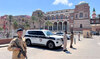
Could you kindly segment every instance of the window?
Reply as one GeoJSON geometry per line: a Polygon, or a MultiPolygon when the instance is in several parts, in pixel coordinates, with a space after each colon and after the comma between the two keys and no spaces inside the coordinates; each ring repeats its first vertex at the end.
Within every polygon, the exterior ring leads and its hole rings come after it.
{"type": "Polygon", "coordinates": [[[57,14],[56,19],[58,19],[58,15],[57,14]]]}
{"type": "Polygon", "coordinates": [[[61,15],[61,19],[63,19],[63,15],[61,15]]]}
{"type": "Polygon", "coordinates": [[[6,24],[8,24],[7,21],[6,24]]]}
{"type": "Polygon", "coordinates": [[[91,22],[94,23],[93,19],[91,22]]]}
{"type": "Polygon", "coordinates": [[[82,28],[82,24],[80,24],[80,28],[82,28]]]}
{"type": "Polygon", "coordinates": [[[78,14],[76,14],[76,20],[78,18],[78,14]]]}
{"type": "Polygon", "coordinates": [[[83,17],[83,13],[80,13],[80,16],[78,17],[82,18],[83,17]]]}
{"type": "Polygon", "coordinates": [[[85,14],[85,18],[88,18],[88,14],[85,14]]]}
{"type": "Polygon", "coordinates": [[[66,19],[68,19],[68,16],[66,16],[66,19]]]}
{"type": "Polygon", "coordinates": [[[28,34],[35,35],[36,35],[38,34],[34,31],[28,31],[28,34]]]}
{"type": "Polygon", "coordinates": [[[43,35],[45,34],[41,31],[36,31],[37,33],[37,35],[43,35]]]}
{"type": "Polygon", "coordinates": [[[71,20],[73,20],[73,14],[71,17],[71,20]]]}
{"type": "Polygon", "coordinates": [[[66,12],[68,12],[67,9],[66,12]]]}
{"type": "Polygon", "coordinates": [[[54,16],[52,16],[52,21],[54,18],[54,16]]]}
{"type": "Polygon", "coordinates": [[[43,35],[45,34],[41,31],[28,31],[28,34],[35,35],[43,35]]]}
{"type": "Polygon", "coordinates": [[[48,15],[47,19],[50,20],[50,17],[48,15]]]}
{"type": "Polygon", "coordinates": [[[61,13],[63,12],[62,10],[61,13]]]}
{"type": "Polygon", "coordinates": [[[96,20],[96,23],[99,23],[99,20],[96,20]]]}
{"type": "Polygon", "coordinates": [[[49,31],[44,31],[44,33],[48,36],[53,35],[53,33],[49,31]]]}

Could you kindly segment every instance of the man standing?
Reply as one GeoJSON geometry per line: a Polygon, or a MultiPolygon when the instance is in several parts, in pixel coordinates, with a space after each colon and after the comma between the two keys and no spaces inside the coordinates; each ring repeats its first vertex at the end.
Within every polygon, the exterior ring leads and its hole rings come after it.
{"type": "Polygon", "coordinates": [[[73,42],[74,34],[72,30],[71,35],[71,39],[70,37],[71,43],[70,44],[70,48],[73,48],[72,43],[73,45],[73,42]]]}
{"type": "Polygon", "coordinates": [[[78,39],[80,42],[80,31],[78,34],[78,39]]]}
{"type": "Polygon", "coordinates": [[[66,47],[67,47],[67,31],[65,31],[63,40],[64,42],[63,50],[64,52],[68,51],[66,47]]]}
{"type": "Polygon", "coordinates": [[[13,59],[25,59],[26,57],[26,44],[23,40],[25,39],[23,38],[22,37],[23,33],[23,29],[19,28],[17,31],[18,37],[13,39],[10,43],[8,47],[9,52],[10,51],[13,51],[12,58],[13,59]],[[17,47],[20,46],[22,48],[17,47]]]}

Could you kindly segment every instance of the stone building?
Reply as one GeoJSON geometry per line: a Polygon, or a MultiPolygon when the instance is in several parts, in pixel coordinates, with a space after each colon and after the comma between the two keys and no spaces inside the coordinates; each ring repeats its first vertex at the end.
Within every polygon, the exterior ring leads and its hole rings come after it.
{"type": "Polygon", "coordinates": [[[71,24],[73,24],[74,16],[73,17],[74,9],[63,9],[65,10],[61,10],[48,12],[45,14],[46,20],[47,21],[53,22],[52,23],[53,25],[48,28],[49,30],[56,31],[62,31],[66,29],[66,30],[70,31],[71,24]]]}
{"type": "MultiPolygon", "coordinates": [[[[16,16],[13,16],[12,22],[16,21],[18,25],[18,28],[24,28],[26,26],[24,26],[26,23],[30,25],[31,21],[31,16],[25,15],[20,15],[16,16]]],[[[13,25],[13,24],[12,23],[12,25],[13,25]]],[[[14,30],[14,27],[13,28],[14,30]]]]}
{"type": "Polygon", "coordinates": [[[90,8],[88,4],[89,3],[84,2],[80,2],[79,4],[75,6],[74,13],[74,24],[73,22],[74,26],[74,31],[78,31],[87,30],[91,30],[90,19],[90,8]]]}
{"type": "Polygon", "coordinates": [[[89,3],[87,3],[83,1],[81,2],[77,5],[76,4],[75,9],[67,9],[55,11],[46,12],[45,16],[46,18],[45,17],[46,21],[48,21],[52,22],[53,25],[48,28],[49,30],[56,31],[65,31],[63,30],[71,31],[73,29],[75,31],[82,31],[86,29],[91,30],[90,21],[90,6],[87,4],[89,3]]]}
{"type": "Polygon", "coordinates": [[[45,16],[44,17],[45,13],[43,12],[39,9],[35,11],[32,13],[32,16],[34,16],[34,18],[33,20],[31,16],[31,23],[32,21],[31,25],[32,27],[30,28],[37,29],[44,28],[45,16]]]}

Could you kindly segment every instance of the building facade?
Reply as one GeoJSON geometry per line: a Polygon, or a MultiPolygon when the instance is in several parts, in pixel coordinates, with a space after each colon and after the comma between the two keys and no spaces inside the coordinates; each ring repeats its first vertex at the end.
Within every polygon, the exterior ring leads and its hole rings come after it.
{"type": "Polygon", "coordinates": [[[45,13],[39,9],[35,11],[32,13],[32,19],[31,19],[33,24],[30,25],[34,27],[31,28],[35,29],[39,29],[42,28],[43,29],[44,28],[45,18],[45,13]],[[34,17],[33,18],[33,16],[34,16],[34,17]]]}
{"type": "Polygon", "coordinates": [[[89,3],[84,2],[80,2],[79,4],[75,6],[74,13],[74,31],[80,31],[87,30],[91,30],[90,19],[90,8],[88,4],[89,3]]]}
{"type": "Polygon", "coordinates": [[[100,32],[100,18],[94,18],[96,19],[91,19],[90,23],[91,22],[92,31],[99,32],[100,32]]]}
{"type": "Polygon", "coordinates": [[[89,3],[84,2],[80,2],[79,4],[75,6],[75,9],[67,9],[55,11],[46,12],[45,16],[46,18],[45,17],[46,21],[48,21],[52,22],[53,25],[46,28],[47,29],[54,31],[65,31],[63,30],[71,31],[73,29],[75,31],[82,31],[86,29],[91,30],[90,19],[90,8],[88,4],[89,3]]]}
{"type": "Polygon", "coordinates": [[[92,19],[91,17],[90,21],[92,29],[92,31],[96,32],[96,33],[100,32],[100,18],[99,14],[97,18],[96,15],[95,9],[93,9],[92,19]]]}

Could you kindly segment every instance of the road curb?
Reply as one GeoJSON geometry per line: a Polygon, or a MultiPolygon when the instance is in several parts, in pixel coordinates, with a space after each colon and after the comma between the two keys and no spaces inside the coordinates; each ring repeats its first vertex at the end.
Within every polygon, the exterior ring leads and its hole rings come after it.
{"type": "Polygon", "coordinates": [[[0,48],[4,47],[8,47],[9,44],[2,44],[1,43],[0,48]]]}

